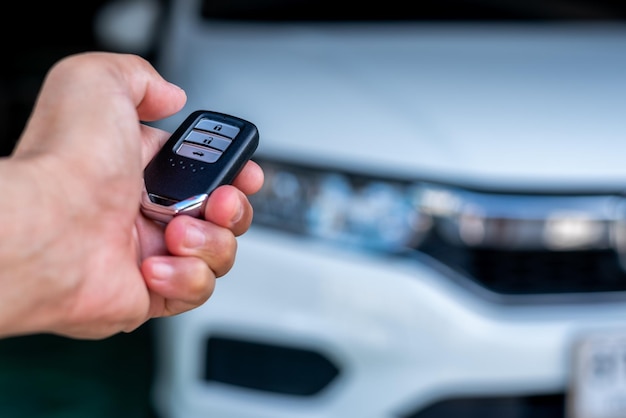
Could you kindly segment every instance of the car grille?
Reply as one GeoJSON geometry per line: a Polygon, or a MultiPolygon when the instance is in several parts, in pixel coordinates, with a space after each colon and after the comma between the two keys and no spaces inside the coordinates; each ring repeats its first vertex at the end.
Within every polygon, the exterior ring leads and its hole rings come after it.
{"type": "Polygon", "coordinates": [[[571,251],[523,250],[474,248],[453,244],[434,234],[424,241],[420,247],[421,252],[428,255],[456,271],[462,276],[497,294],[508,295],[542,295],[618,292],[626,291],[626,274],[621,266],[617,252],[611,249],[602,249],[571,251]]]}

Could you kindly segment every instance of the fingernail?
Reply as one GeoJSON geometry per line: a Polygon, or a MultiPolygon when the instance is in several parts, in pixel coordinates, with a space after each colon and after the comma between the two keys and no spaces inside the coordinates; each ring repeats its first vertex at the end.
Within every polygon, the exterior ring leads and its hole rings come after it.
{"type": "Polygon", "coordinates": [[[167,81],[169,84],[179,90],[184,91],[184,89],[178,85],[172,82],[168,81],[167,81]]]}
{"type": "Polygon", "coordinates": [[[191,224],[187,229],[185,237],[185,245],[189,248],[197,248],[201,247],[205,244],[206,240],[205,234],[201,230],[191,224]]]}
{"type": "Polygon", "coordinates": [[[231,221],[233,224],[238,222],[242,219],[244,212],[244,207],[242,203],[240,201],[239,204],[238,209],[231,221]]]}
{"type": "Polygon", "coordinates": [[[152,267],[153,275],[154,279],[165,280],[170,279],[174,274],[174,268],[169,263],[161,261],[155,261],[152,267]]]}

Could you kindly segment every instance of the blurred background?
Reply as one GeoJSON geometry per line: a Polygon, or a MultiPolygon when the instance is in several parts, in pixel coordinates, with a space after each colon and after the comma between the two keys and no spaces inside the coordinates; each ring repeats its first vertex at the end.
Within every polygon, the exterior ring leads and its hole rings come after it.
{"type": "MultiPolygon", "coordinates": [[[[0,344],[0,417],[137,417],[164,418],[201,415],[202,402],[176,395],[177,391],[196,392],[193,385],[182,380],[186,377],[168,368],[189,367],[194,350],[169,347],[177,341],[189,348],[184,332],[186,325],[176,322],[160,324],[156,320],[134,332],[99,341],[78,341],[47,335],[5,339],[0,344]],[[153,387],[157,374],[170,382],[162,383],[157,396],[153,387]],[[159,344],[168,348],[156,353],[159,344]],[[180,329],[179,335],[169,327],[180,329]]],[[[79,3],[59,2],[13,3],[2,16],[3,65],[0,80],[0,156],[9,155],[24,126],[46,71],[55,61],[68,54],[90,50],[105,50],[137,53],[149,59],[185,88],[185,77],[171,61],[176,43],[164,38],[176,0],[102,0],[79,3]]],[[[307,385],[341,375],[346,389],[356,373],[349,363],[343,368],[319,358],[314,348],[322,343],[273,345],[278,341],[290,341],[289,333],[283,332],[275,342],[263,334],[263,326],[247,335],[227,332],[228,322],[200,326],[210,334],[212,327],[220,331],[207,341],[211,349],[202,353],[201,377],[196,376],[214,396],[224,395],[208,417],[343,416],[324,411],[323,404],[340,398],[339,391],[302,409],[291,404],[292,398],[317,393],[307,385]],[[290,376],[283,368],[290,365],[297,371],[306,361],[317,369],[303,368],[312,378],[302,385],[302,376],[290,376]],[[240,409],[223,406],[220,402],[246,404],[240,409]],[[264,359],[267,368],[259,367],[250,357],[264,359]],[[229,365],[238,372],[231,374],[219,366],[229,365]],[[242,372],[237,366],[257,372],[254,376],[242,372]],[[235,396],[227,391],[228,387],[237,387],[235,396]],[[281,363],[278,358],[289,358],[291,362],[281,363]],[[223,353],[238,353],[231,358],[223,353]],[[267,399],[257,394],[270,393],[267,399]]],[[[626,7],[619,1],[554,0],[550,1],[430,1],[409,10],[403,2],[393,0],[382,7],[368,8],[358,2],[303,2],[242,0],[235,2],[203,2],[205,18],[229,22],[366,21],[381,20],[391,22],[416,21],[430,24],[457,22],[512,24],[522,22],[545,24],[583,22],[622,27],[626,18],[626,7]]],[[[434,406],[432,399],[444,398],[447,391],[432,387],[394,407],[394,416],[429,418],[443,416],[474,417],[564,417],[566,401],[561,382],[535,386],[530,376],[526,381],[494,400],[486,388],[481,396],[466,390],[462,380],[455,401],[434,406]]],[[[288,158],[273,151],[279,141],[259,150],[278,193],[291,190],[300,171],[282,165],[288,158]]],[[[262,142],[266,132],[271,140],[284,133],[271,117],[252,106],[235,106],[241,95],[222,102],[209,102],[260,122],[262,142]]],[[[279,210],[272,212],[270,197],[262,194],[259,201],[260,228],[274,228],[281,222],[302,241],[308,240],[304,228],[279,210]]],[[[224,304],[237,303],[238,292],[225,290],[225,302],[216,302],[217,310],[206,313],[217,318],[233,313],[227,309],[219,311],[224,304]]],[[[612,293],[621,294],[625,288],[610,281],[585,287],[577,293],[597,293],[609,287],[612,293]]],[[[587,186],[575,195],[596,195],[607,190],[587,186]]],[[[498,293],[525,293],[510,283],[511,288],[494,290],[498,293]]],[[[316,164],[307,161],[311,179],[318,174],[316,164]]],[[[192,105],[205,104],[189,89],[192,105]]],[[[546,312],[539,309],[523,318],[538,318],[546,312]]],[[[276,322],[292,317],[274,311],[276,322]]],[[[395,261],[386,252],[381,261],[382,265],[395,261]]],[[[238,325],[243,330],[255,327],[242,320],[238,325]]],[[[384,375],[384,364],[377,364],[373,369],[384,375]]],[[[625,133],[623,123],[615,128],[618,135],[625,133]]],[[[247,248],[244,244],[241,264],[246,262],[247,248]]],[[[321,165],[332,166],[335,161],[329,157],[321,165]]],[[[329,357],[341,364],[343,354],[329,357]]],[[[496,380],[495,386],[506,388],[508,383],[496,380]]],[[[495,263],[497,258],[484,257],[486,264],[495,263]]],[[[606,187],[612,194],[616,188],[614,182],[606,187]]],[[[196,324],[202,321],[190,315],[190,323],[196,324]]],[[[343,273],[355,275],[357,270],[347,269],[343,273]]],[[[618,78],[622,89],[626,74],[618,78]]],[[[570,252],[571,261],[581,254],[570,252]]],[[[441,310],[453,309],[443,302],[441,310]]],[[[346,390],[358,399],[359,392],[346,390]]],[[[350,411],[349,404],[337,410],[350,411]]],[[[236,55],[226,57],[238,63],[236,55]]],[[[550,331],[539,327],[538,334],[550,331]]],[[[616,104],[625,109],[623,99],[616,104]]],[[[356,410],[367,404],[365,398],[356,410]]],[[[551,313],[547,322],[556,321],[551,313]]],[[[622,311],[607,312],[607,317],[622,311]]],[[[554,363],[566,360],[551,358],[554,363]]],[[[377,380],[371,374],[366,380],[377,380]]],[[[245,274],[235,269],[234,275],[245,274]]],[[[366,182],[364,177],[353,181],[366,182]]],[[[463,341],[451,338],[450,343],[463,341]]]]}

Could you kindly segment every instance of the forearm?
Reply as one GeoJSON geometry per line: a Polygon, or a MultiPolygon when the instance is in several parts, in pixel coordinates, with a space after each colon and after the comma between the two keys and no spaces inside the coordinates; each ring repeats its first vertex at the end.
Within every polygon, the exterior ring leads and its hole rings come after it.
{"type": "Polygon", "coordinates": [[[42,200],[50,200],[50,195],[41,190],[44,183],[37,177],[36,165],[9,158],[1,158],[0,163],[0,229],[2,236],[0,243],[0,318],[0,336],[12,335],[45,329],[48,322],[53,321],[51,305],[59,302],[63,293],[63,282],[58,280],[58,273],[50,261],[52,254],[49,250],[55,245],[55,241],[63,227],[55,217],[53,207],[42,204],[42,200]]]}

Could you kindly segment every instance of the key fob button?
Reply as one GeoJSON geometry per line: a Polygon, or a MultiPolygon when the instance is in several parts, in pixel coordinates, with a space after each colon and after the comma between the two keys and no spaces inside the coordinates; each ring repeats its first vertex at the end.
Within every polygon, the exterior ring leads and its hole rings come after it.
{"type": "Polygon", "coordinates": [[[184,140],[187,142],[191,142],[197,144],[211,147],[217,149],[221,151],[225,151],[232,141],[228,139],[209,134],[200,131],[192,130],[187,136],[184,140]]]}
{"type": "Polygon", "coordinates": [[[201,146],[194,145],[189,143],[183,143],[176,152],[178,154],[190,158],[208,163],[213,163],[217,161],[223,153],[217,150],[213,150],[209,148],[201,146]]]}
{"type": "Polygon", "coordinates": [[[231,139],[235,138],[239,132],[239,128],[235,126],[230,125],[220,122],[204,118],[206,119],[201,119],[196,123],[195,128],[214,133],[227,137],[231,139]]]}

